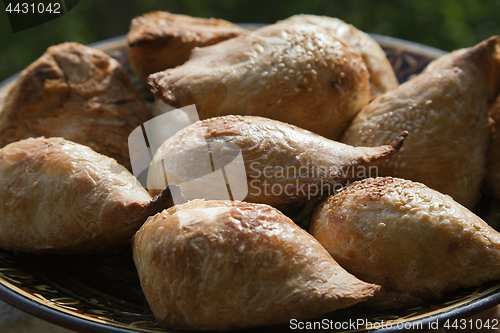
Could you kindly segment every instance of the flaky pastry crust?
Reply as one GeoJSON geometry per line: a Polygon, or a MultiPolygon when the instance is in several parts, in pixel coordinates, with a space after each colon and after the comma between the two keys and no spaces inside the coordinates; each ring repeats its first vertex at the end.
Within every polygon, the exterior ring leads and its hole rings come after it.
{"type": "Polygon", "coordinates": [[[178,67],[150,75],[148,81],[149,87],[158,99],[176,108],[194,104],[201,119],[225,115],[255,115],[278,120],[296,125],[331,139],[338,139],[350,120],[368,103],[370,97],[369,74],[362,58],[350,47],[346,45],[322,28],[311,24],[294,24],[278,23],[258,29],[248,34],[219,43],[215,45],[194,50],[189,61],[178,67]]]}
{"type": "Polygon", "coordinates": [[[369,298],[378,290],[378,286],[363,282],[342,269],[315,239],[284,215],[270,206],[233,201],[211,201],[195,200],[168,209],[148,219],[134,237],[133,254],[143,290],[155,317],[164,327],[186,330],[225,330],[283,323],[293,318],[301,319],[314,318],[335,310],[353,305],[369,298]]]}
{"type": "Polygon", "coordinates": [[[316,209],[311,219],[311,233],[328,251],[340,265],[360,279],[381,285],[382,289],[369,302],[373,307],[402,308],[417,305],[428,299],[439,299],[446,293],[459,288],[477,286],[489,281],[500,279],[500,238],[498,233],[480,218],[448,196],[431,189],[420,183],[390,177],[380,178],[362,180],[354,183],[339,193],[324,200],[316,209]]]}
{"type": "Polygon", "coordinates": [[[9,144],[0,150],[0,244],[2,248],[18,252],[57,253],[80,253],[97,252],[116,248],[130,242],[133,235],[149,215],[153,215],[170,206],[153,199],[131,173],[113,159],[97,153],[88,147],[59,138],[32,138],[9,144]]]}
{"type": "MultiPolygon", "coordinates": [[[[214,188],[215,184],[211,183],[209,178],[205,184],[200,177],[205,175],[208,170],[225,168],[226,176],[232,173],[227,166],[241,153],[244,163],[244,174],[233,178],[230,184],[233,190],[242,182],[247,182],[248,192],[247,196],[239,199],[249,202],[263,203],[282,208],[304,203],[313,198],[333,193],[349,181],[377,175],[377,163],[397,153],[402,145],[407,133],[402,133],[392,141],[378,147],[354,147],[322,137],[298,127],[278,121],[256,116],[223,116],[200,121],[181,130],[164,142],[154,155],[148,174],[148,189],[153,196],[163,190],[163,183],[177,184],[187,193],[184,182],[196,180],[195,189],[203,188],[214,188]],[[164,180],[165,174],[168,179],[164,180]]],[[[222,199],[217,196],[208,199],[222,199]]]]}
{"type": "Polygon", "coordinates": [[[224,20],[212,18],[208,19],[191,17],[186,15],[172,14],[168,12],[155,11],[147,13],[133,19],[130,28],[130,32],[126,35],[130,65],[135,73],[144,82],[150,74],[178,66],[188,60],[193,48],[207,46],[247,33],[248,31],[236,25],[224,20]]]}

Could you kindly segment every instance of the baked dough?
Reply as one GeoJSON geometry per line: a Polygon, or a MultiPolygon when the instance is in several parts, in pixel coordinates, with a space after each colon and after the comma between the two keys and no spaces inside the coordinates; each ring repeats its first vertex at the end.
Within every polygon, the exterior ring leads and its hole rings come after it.
{"type": "Polygon", "coordinates": [[[247,33],[247,30],[225,20],[197,18],[184,15],[172,14],[168,12],[155,11],[147,13],[133,19],[130,27],[130,31],[127,35],[128,54],[131,67],[140,80],[146,81],[147,75],[180,65],[188,60],[193,48],[211,45],[247,33]]]}
{"type": "Polygon", "coordinates": [[[495,199],[500,200],[500,94],[491,108],[490,113],[495,123],[495,130],[490,149],[488,157],[487,166],[487,171],[486,176],[484,181],[484,185],[487,193],[493,195],[495,199]]]}
{"type": "Polygon", "coordinates": [[[75,43],[65,43],[48,48],[44,55],[21,72],[16,82],[7,95],[0,113],[0,148],[12,142],[31,137],[63,137],[71,141],[86,145],[98,152],[116,159],[121,164],[130,169],[129,152],[127,142],[130,132],[150,118],[149,112],[135,91],[125,71],[117,61],[101,51],[75,43]]]}
{"type": "Polygon", "coordinates": [[[388,177],[386,178],[366,179],[354,183],[336,195],[328,198],[317,207],[311,219],[311,233],[346,270],[363,280],[381,285],[382,289],[369,301],[370,305],[379,308],[402,308],[417,305],[428,299],[440,299],[444,293],[464,287],[478,286],[488,281],[500,279],[500,240],[499,233],[489,226],[483,220],[448,196],[431,189],[420,183],[388,177]]]}
{"type": "Polygon", "coordinates": [[[155,97],[172,106],[178,108],[194,104],[201,119],[225,115],[255,115],[278,120],[296,125],[331,139],[338,139],[350,120],[368,103],[370,97],[369,74],[362,58],[350,47],[344,44],[322,28],[309,24],[278,23],[258,29],[246,35],[235,38],[207,47],[195,49],[189,61],[175,68],[153,74],[148,79],[149,86],[155,97]]]}
{"type": "MultiPolygon", "coordinates": [[[[354,147],[330,140],[292,125],[265,118],[253,116],[223,116],[200,121],[182,129],[162,144],[153,158],[148,175],[147,187],[152,195],[156,194],[164,188],[166,183],[179,185],[188,198],[224,199],[216,196],[212,178],[200,178],[210,172],[224,168],[233,194],[237,192],[239,184],[247,186],[248,193],[237,199],[249,202],[264,203],[277,207],[293,206],[306,202],[312,198],[334,193],[349,181],[378,175],[376,163],[389,157],[398,152],[407,133],[402,133],[392,141],[378,147],[354,147]],[[205,187],[210,190],[209,197],[197,196],[189,198],[188,193],[200,194],[205,187]],[[244,166],[243,175],[238,174],[238,159],[239,153],[244,166]]],[[[227,193],[226,184],[222,179],[223,193],[227,193]]]]}
{"type": "Polygon", "coordinates": [[[346,130],[341,141],[354,146],[376,146],[384,143],[402,130],[406,130],[411,134],[399,154],[387,161],[382,162],[379,168],[381,176],[393,176],[421,182],[434,189],[451,196],[460,203],[469,208],[473,208],[480,196],[480,186],[485,175],[487,151],[491,140],[492,122],[488,112],[491,104],[500,91],[500,64],[499,37],[493,37],[471,48],[445,56],[430,65],[423,73],[389,92],[376,98],[358,114],[346,130]]]}
{"type": "Polygon", "coordinates": [[[129,243],[134,233],[148,217],[172,205],[159,196],[153,200],[132,174],[114,160],[93,151],[88,147],[59,138],[31,138],[10,144],[0,149],[0,229],[0,247],[17,252],[58,253],[82,253],[104,251],[129,243]]]}
{"type": "Polygon", "coordinates": [[[399,83],[391,64],[387,58],[385,53],[379,44],[369,35],[349,24],[337,18],[323,16],[300,14],[291,17],[281,22],[300,23],[308,23],[317,25],[327,30],[339,39],[353,48],[363,59],[370,74],[370,88],[372,96],[377,96],[397,87],[399,83]]]}
{"type": "Polygon", "coordinates": [[[378,290],[378,286],[363,282],[342,269],[315,239],[280,212],[270,206],[233,201],[211,201],[195,200],[171,208],[149,218],[136,234],[133,243],[133,258],[139,274],[141,285],[150,307],[159,323],[168,328],[187,330],[225,330],[283,323],[288,323],[290,319],[311,319],[366,300],[378,290]]]}

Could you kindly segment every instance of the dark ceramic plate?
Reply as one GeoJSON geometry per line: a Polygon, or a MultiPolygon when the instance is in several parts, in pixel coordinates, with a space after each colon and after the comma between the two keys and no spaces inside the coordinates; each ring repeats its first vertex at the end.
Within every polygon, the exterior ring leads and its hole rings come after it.
{"type": "MultiPolygon", "coordinates": [[[[83,332],[164,332],[168,331],[159,326],[149,308],[142,292],[129,248],[125,248],[120,251],[104,255],[64,256],[46,256],[27,254],[16,254],[0,249],[0,299],[38,317],[71,329],[83,332]]],[[[293,323],[284,326],[261,328],[257,331],[284,331],[309,325],[329,331],[365,331],[374,329],[389,330],[435,328],[436,325],[452,324],[453,320],[473,315],[500,303],[500,282],[493,282],[476,288],[464,289],[447,295],[442,300],[428,303],[422,306],[399,311],[385,312],[377,312],[360,307],[354,307],[336,312],[312,322],[293,323]]],[[[373,37],[381,44],[392,64],[399,80],[403,82],[420,71],[433,59],[443,54],[443,51],[388,37],[374,35],[373,37]]],[[[128,69],[124,36],[92,45],[108,53],[117,59],[128,69]]],[[[481,214],[488,222],[493,223],[497,214],[492,209],[497,206],[486,200],[480,206],[481,214]]],[[[15,80],[15,76],[0,85],[0,99],[7,91],[9,85],[15,80]]],[[[146,99],[151,97],[140,83],[131,76],[146,99]]]]}

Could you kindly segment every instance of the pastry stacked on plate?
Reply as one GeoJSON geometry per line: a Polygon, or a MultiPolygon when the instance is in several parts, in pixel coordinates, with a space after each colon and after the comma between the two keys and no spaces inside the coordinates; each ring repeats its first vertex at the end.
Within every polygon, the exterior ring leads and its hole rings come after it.
{"type": "Polygon", "coordinates": [[[338,19],[303,14],[251,31],[225,21],[154,12],[133,19],[127,39],[130,66],[155,96],[155,103],[180,108],[194,104],[201,120],[180,130],[158,147],[147,176],[147,190],[130,172],[129,133],[151,119],[150,101],[141,100],[120,63],[100,51],[73,42],[54,46],[19,75],[0,111],[0,247],[17,252],[56,253],[83,253],[104,251],[130,244],[144,294],[158,322],[168,328],[191,330],[228,330],[312,319],[355,304],[391,308],[411,307],[459,288],[475,286],[500,278],[500,235],[471,211],[478,202],[482,187],[497,196],[496,140],[492,140],[500,97],[500,40],[498,36],[434,60],[421,74],[400,85],[381,47],[368,35],[338,19]],[[248,194],[241,201],[218,198],[203,170],[220,171],[224,191],[236,193],[232,174],[224,167],[240,155],[248,194]],[[278,209],[316,204],[309,226],[296,224],[278,209]]]}

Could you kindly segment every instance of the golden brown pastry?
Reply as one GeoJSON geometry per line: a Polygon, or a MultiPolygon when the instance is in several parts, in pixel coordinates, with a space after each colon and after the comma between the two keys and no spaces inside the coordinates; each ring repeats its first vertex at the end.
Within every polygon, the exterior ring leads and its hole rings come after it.
{"type": "Polygon", "coordinates": [[[121,164],[129,168],[130,164],[127,138],[131,131],[150,118],[149,112],[134,90],[126,73],[118,62],[101,51],[75,43],[65,43],[48,48],[45,54],[22,72],[5,99],[0,114],[0,147],[24,138],[41,136],[50,137],[60,137],[89,146],[96,151],[114,158],[121,164]]]}
{"type": "Polygon", "coordinates": [[[389,92],[376,98],[358,114],[346,130],[341,141],[354,146],[376,146],[391,138],[402,130],[407,130],[412,134],[399,154],[381,163],[379,168],[381,176],[393,176],[421,182],[434,189],[451,196],[460,203],[469,208],[474,206],[480,195],[480,185],[485,174],[487,151],[490,143],[492,122],[488,112],[492,102],[500,90],[500,64],[499,37],[493,37],[467,50],[450,54],[432,64],[423,73],[389,92]]]}
{"type": "Polygon", "coordinates": [[[195,104],[201,119],[233,114],[262,116],[296,125],[331,139],[338,139],[348,123],[360,109],[368,103],[370,97],[369,74],[362,58],[350,47],[344,44],[322,28],[309,24],[284,24],[267,25],[246,35],[228,40],[215,45],[194,50],[189,61],[178,67],[150,75],[148,81],[150,88],[157,98],[174,107],[180,107],[195,104]]]}
{"type": "Polygon", "coordinates": [[[351,25],[339,19],[326,16],[322,16],[301,14],[293,16],[280,22],[285,23],[308,23],[317,25],[327,30],[336,37],[352,47],[363,59],[370,74],[370,87],[372,96],[377,96],[397,87],[399,84],[391,64],[388,60],[385,53],[381,47],[372,37],[351,25]]]}
{"type": "Polygon", "coordinates": [[[208,19],[191,17],[186,15],[173,14],[166,12],[154,11],[135,18],[131,22],[130,31],[127,35],[128,52],[131,68],[141,80],[146,81],[148,75],[157,72],[180,65],[188,60],[193,48],[211,45],[247,33],[248,31],[236,25],[224,20],[212,18],[208,19]]]}
{"type": "MultiPolygon", "coordinates": [[[[179,185],[187,198],[224,199],[215,195],[215,186],[210,179],[204,180],[201,176],[224,167],[233,194],[242,181],[248,188],[248,195],[236,199],[282,207],[304,203],[312,198],[333,193],[347,182],[357,179],[377,175],[376,163],[394,154],[400,149],[407,134],[402,133],[389,144],[378,147],[353,147],[327,139],[298,127],[266,118],[251,116],[224,116],[197,122],[181,130],[164,142],[154,155],[148,174],[148,188],[151,194],[158,194],[167,183],[179,185]],[[235,160],[240,153],[244,164],[244,171],[242,175],[237,174],[238,166],[231,167],[230,163],[235,160]],[[209,197],[197,196],[204,188],[209,190],[209,197]],[[194,192],[194,198],[187,195],[194,192]]],[[[225,190],[226,184],[222,181],[225,190]]]]}
{"type": "Polygon", "coordinates": [[[500,200],[500,94],[491,108],[490,111],[491,116],[495,123],[495,130],[490,149],[487,162],[487,170],[484,182],[484,184],[488,193],[493,195],[497,200],[500,200]]]}
{"type": "Polygon", "coordinates": [[[136,234],[133,243],[133,258],[139,274],[141,285],[150,307],[159,323],[165,327],[186,330],[226,330],[284,323],[294,318],[298,320],[312,318],[367,300],[378,290],[378,286],[361,281],[341,268],[315,239],[280,212],[270,206],[233,201],[212,201],[194,200],[181,205],[177,205],[148,219],[136,234]]]}
{"type": "Polygon", "coordinates": [[[339,193],[323,201],[316,209],[311,219],[311,233],[323,245],[339,264],[352,274],[363,280],[381,285],[382,289],[369,302],[373,307],[399,308],[417,305],[428,299],[440,299],[444,293],[464,287],[478,286],[488,281],[500,279],[500,238],[498,233],[480,218],[448,196],[431,189],[420,183],[389,177],[381,178],[367,179],[356,182],[339,193]]]}
{"type": "Polygon", "coordinates": [[[88,147],[59,138],[31,138],[10,144],[0,149],[0,238],[0,247],[17,252],[60,253],[78,253],[108,250],[130,242],[134,233],[148,217],[172,205],[172,202],[165,201],[166,192],[153,200],[132,174],[114,160],[95,152],[88,147]]]}

